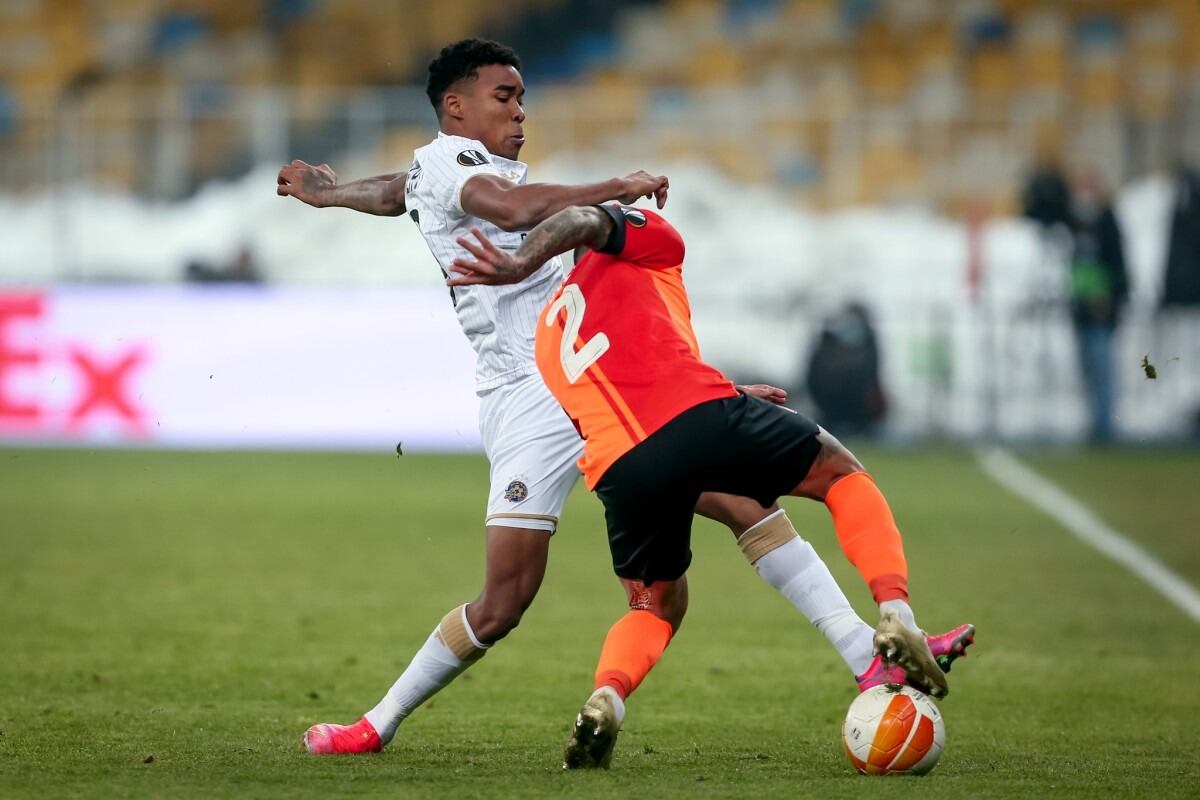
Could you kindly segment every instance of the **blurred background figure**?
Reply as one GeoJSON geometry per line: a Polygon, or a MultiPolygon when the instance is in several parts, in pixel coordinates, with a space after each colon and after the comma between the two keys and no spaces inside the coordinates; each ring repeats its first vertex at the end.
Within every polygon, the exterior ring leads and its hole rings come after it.
{"type": "Polygon", "coordinates": [[[1167,250],[1162,305],[1165,309],[1178,308],[1184,309],[1200,307],[1200,173],[1180,163],[1176,168],[1174,176],[1174,202],[1167,250]]]}
{"type": "Polygon", "coordinates": [[[200,260],[190,260],[185,264],[184,274],[185,280],[195,283],[242,283],[253,284],[262,282],[252,248],[247,245],[242,245],[232,259],[227,263],[214,266],[200,260]]]}
{"type": "Polygon", "coordinates": [[[1023,197],[1023,212],[1025,216],[1035,222],[1046,232],[1059,228],[1070,228],[1072,220],[1072,199],[1065,175],[1056,160],[1043,158],[1031,174],[1025,187],[1023,197]]]}
{"type": "Polygon", "coordinates": [[[807,366],[805,386],[818,411],[817,417],[828,430],[844,431],[846,436],[860,436],[871,433],[886,415],[886,397],[880,382],[879,355],[875,332],[867,308],[860,303],[852,303],[826,318],[807,366]]]}
{"type": "MultiPolygon", "coordinates": [[[[1170,217],[1161,307],[1159,341],[1162,352],[1194,354],[1200,353],[1200,172],[1180,161],[1172,174],[1173,201],[1170,217]]],[[[1190,417],[1190,439],[1200,442],[1200,398],[1193,398],[1193,404],[1188,413],[1190,417]]]]}
{"type": "Polygon", "coordinates": [[[1072,189],[1069,225],[1071,236],[1070,265],[1070,305],[1079,351],[1080,366],[1090,415],[1090,438],[1097,443],[1112,440],[1115,391],[1114,338],[1118,320],[1129,293],[1121,232],[1109,199],[1098,176],[1092,172],[1085,172],[1076,181],[1072,189]]]}

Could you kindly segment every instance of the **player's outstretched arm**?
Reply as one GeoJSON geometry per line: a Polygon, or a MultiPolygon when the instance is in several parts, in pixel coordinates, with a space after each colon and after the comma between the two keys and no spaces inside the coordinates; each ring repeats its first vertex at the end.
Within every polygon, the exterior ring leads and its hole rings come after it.
{"type": "Polygon", "coordinates": [[[277,178],[277,195],[292,196],[313,207],[341,207],[380,216],[400,216],[406,209],[404,192],[408,171],[370,177],[344,184],[338,184],[336,173],[326,164],[314,166],[300,160],[295,160],[280,169],[277,178]]]}
{"type": "Polygon", "coordinates": [[[476,227],[471,232],[477,241],[473,242],[465,237],[459,237],[456,241],[471,254],[474,258],[458,257],[449,268],[456,274],[448,278],[447,285],[458,286],[479,284],[496,285],[516,283],[535,271],[551,257],[581,246],[597,249],[603,246],[612,232],[614,222],[608,214],[596,207],[571,207],[556,213],[533,229],[515,252],[509,253],[498,248],[476,227]]]}
{"type": "Polygon", "coordinates": [[[519,185],[492,174],[479,174],[469,179],[461,189],[460,202],[466,213],[489,221],[506,231],[526,230],[549,219],[552,215],[573,206],[588,206],[613,201],[629,204],[642,197],[654,198],[659,209],[663,208],[667,200],[669,182],[666,176],[656,176],[644,171],[638,171],[624,177],[593,184],[565,185],[543,183],[519,185]]]}

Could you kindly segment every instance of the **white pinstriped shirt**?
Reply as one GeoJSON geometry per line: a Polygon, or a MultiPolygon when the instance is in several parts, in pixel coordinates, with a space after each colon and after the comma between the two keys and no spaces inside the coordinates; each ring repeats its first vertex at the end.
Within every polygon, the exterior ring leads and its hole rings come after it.
{"type": "MultiPolygon", "coordinates": [[[[479,227],[492,242],[504,250],[516,250],[527,232],[506,232],[490,222],[467,214],[462,208],[460,194],[465,181],[480,173],[494,174],[518,184],[526,183],[528,165],[490,154],[481,142],[440,132],[433,142],[416,150],[406,186],[406,206],[443,271],[447,273],[455,257],[469,254],[454,241],[459,236],[469,237],[471,227],[479,227]]],[[[454,287],[451,293],[458,318],[477,356],[476,388],[479,393],[538,372],[533,354],[534,328],[538,315],[563,280],[563,268],[560,257],[554,257],[527,279],[513,285],[454,287]]]]}

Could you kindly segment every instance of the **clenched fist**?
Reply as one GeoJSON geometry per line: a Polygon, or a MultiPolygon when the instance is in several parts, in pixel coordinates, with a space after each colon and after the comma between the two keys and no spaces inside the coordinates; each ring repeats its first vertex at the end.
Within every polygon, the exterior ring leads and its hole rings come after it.
{"type": "Polygon", "coordinates": [[[641,170],[626,176],[623,180],[624,184],[624,192],[619,199],[622,204],[628,205],[633,203],[643,196],[647,198],[654,197],[657,206],[660,210],[665,206],[669,188],[669,182],[666,176],[656,176],[641,170]]]}
{"type": "Polygon", "coordinates": [[[295,160],[280,169],[277,178],[277,194],[281,196],[292,196],[309,205],[322,208],[324,194],[337,185],[337,176],[327,163],[315,166],[300,160],[295,160]]]}

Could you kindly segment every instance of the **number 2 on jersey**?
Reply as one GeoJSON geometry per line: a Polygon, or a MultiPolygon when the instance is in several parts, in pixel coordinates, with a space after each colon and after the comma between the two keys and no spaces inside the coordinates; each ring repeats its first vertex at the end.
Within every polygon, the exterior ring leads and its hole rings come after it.
{"type": "Polygon", "coordinates": [[[574,344],[580,333],[586,306],[586,301],[577,285],[569,284],[564,287],[561,295],[552,303],[547,312],[546,325],[551,326],[555,324],[559,311],[565,311],[566,320],[560,347],[560,355],[562,366],[569,382],[573,384],[609,349],[610,343],[607,335],[602,332],[598,333],[576,350],[574,344]]]}

